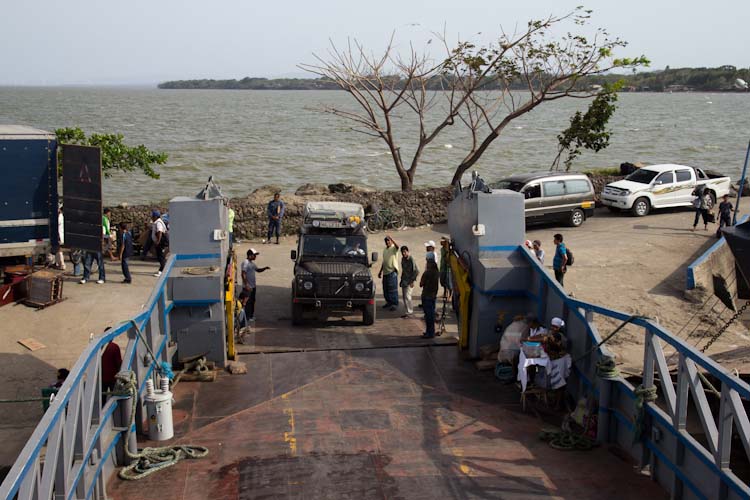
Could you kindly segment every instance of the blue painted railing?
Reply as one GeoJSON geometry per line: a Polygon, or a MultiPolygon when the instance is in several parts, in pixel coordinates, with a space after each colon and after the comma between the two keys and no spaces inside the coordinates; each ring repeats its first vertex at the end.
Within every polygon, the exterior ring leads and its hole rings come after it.
{"type": "MultiPolygon", "coordinates": [[[[163,272],[141,313],[130,320],[122,323],[93,340],[79,358],[0,487],[0,499],[39,499],[60,498],[71,499],[106,498],[106,483],[114,468],[124,462],[124,446],[135,452],[135,433],[131,433],[131,443],[122,443],[129,421],[130,401],[115,397],[105,399],[102,394],[101,371],[101,354],[110,342],[126,334],[128,341],[121,369],[135,372],[140,395],[144,390],[148,379],[156,376],[155,371],[161,362],[169,360],[169,323],[168,314],[173,306],[167,297],[167,280],[177,258],[170,255],[163,272]],[[149,348],[156,358],[151,358],[149,348]]],[[[136,412],[136,425],[141,425],[143,409],[139,403],[136,412]]]]}
{"type": "Polygon", "coordinates": [[[750,485],[735,474],[732,467],[736,456],[746,464],[750,458],[750,425],[744,403],[750,399],[750,386],[689,344],[651,320],[571,298],[529,251],[519,246],[517,250],[525,256],[533,273],[530,284],[528,308],[535,307],[543,320],[558,316],[566,320],[566,332],[572,343],[571,354],[576,362],[567,388],[576,398],[592,393],[599,401],[598,436],[601,441],[616,443],[644,468],[648,468],[652,478],[667,490],[673,498],[750,498],[750,485]],[[628,322],[642,330],[644,347],[643,388],[652,388],[658,383],[659,401],[644,403],[645,413],[642,419],[638,418],[636,389],[624,378],[602,379],[597,376],[596,363],[605,356],[612,356],[605,344],[595,349],[602,339],[594,323],[596,315],[628,322]],[[671,359],[676,359],[676,380],[674,382],[664,348],[672,350],[671,359]],[[732,446],[740,443],[741,449],[732,454],[732,446]],[[707,387],[707,380],[712,379],[716,387],[707,387]],[[707,396],[707,392],[715,396],[711,402],[707,396]]]}

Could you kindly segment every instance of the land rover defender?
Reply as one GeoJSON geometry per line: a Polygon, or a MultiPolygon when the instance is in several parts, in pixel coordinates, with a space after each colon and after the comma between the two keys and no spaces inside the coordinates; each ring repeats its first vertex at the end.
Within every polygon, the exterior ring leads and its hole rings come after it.
{"type": "Polygon", "coordinates": [[[377,261],[378,255],[374,251],[368,259],[363,206],[358,204],[335,202],[309,202],[305,205],[303,222],[300,229],[297,249],[291,251],[291,258],[295,261],[292,288],[292,324],[299,325],[307,315],[316,314],[318,318],[326,317],[331,313],[361,311],[364,325],[372,325],[375,320],[375,284],[370,270],[371,262],[377,261]]]}

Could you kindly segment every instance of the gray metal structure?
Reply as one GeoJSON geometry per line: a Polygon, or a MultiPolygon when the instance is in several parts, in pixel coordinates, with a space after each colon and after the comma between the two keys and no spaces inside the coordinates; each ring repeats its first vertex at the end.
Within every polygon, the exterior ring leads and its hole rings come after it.
{"type": "Polygon", "coordinates": [[[201,355],[223,367],[227,360],[226,321],[224,305],[225,289],[225,272],[229,248],[227,233],[228,221],[228,211],[223,198],[204,199],[184,197],[178,197],[170,200],[170,251],[179,256],[169,276],[168,288],[175,307],[171,314],[172,333],[177,343],[177,356],[180,361],[201,355]]]}
{"type": "Polygon", "coordinates": [[[472,288],[469,350],[472,355],[478,354],[478,347],[496,339],[494,327],[498,312],[506,312],[506,325],[514,315],[534,312],[546,324],[553,317],[564,318],[574,365],[567,387],[573,398],[592,396],[598,401],[598,438],[600,442],[615,443],[638,463],[674,498],[750,498],[749,478],[737,476],[750,457],[750,426],[746,406],[750,396],[750,386],[693,347],[649,319],[638,317],[570,298],[565,291],[521,243],[525,237],[522,222],[523,199],[517,193],[506,191],[487,193],[466,190],[457,193],[449,208],[449,225],[455,249],[470,263],[472,288]],[[597,347],[602,339],[595,325],[596,315],[630,323],[642,328],[644,344],[643,384],[638,389],[622,377],[604,379],[597,376],[597,362],[613,354],[604,346],[597,347]],[[655,402],[642,401],[642,390],[657,386],[659,397],[655,402]],[[677,361],[677,377],[671,375],[664,350],[669,350],[677,361]],[[484,224],[484,236],[476,236],[470,228],[477,224],[484,224]],[[707,387],[699,372],[715,382],[715,391],[707,387]]]}

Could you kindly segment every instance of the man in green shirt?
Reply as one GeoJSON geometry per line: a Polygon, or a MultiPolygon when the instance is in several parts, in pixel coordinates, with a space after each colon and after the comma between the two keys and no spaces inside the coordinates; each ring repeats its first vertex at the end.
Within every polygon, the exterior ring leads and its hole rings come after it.
{"type": "Polygon", "coordinates": [[[109,253],[110,260],[117,260],[113,253],[112,236],[112,232],[110,223],[111,209],[105,208],[103,211],[102,221],[103,243],[104,251],[109,253]]]}
{"type": "Polygon", "coordinates": [[[228,208],[228,225],[229,241],[229,245],[231,249],[233,245],[233,227],[235,216],[235,212],[231,206],[227,204],[228,208]]]}
{"type": "Polygon", "coordinates": [[[384,300],[387,301],[383,307],[392,311],[397,310],[398,304],[398,292],[399,248],[397,244],[390,235],[385,236],[386,247],[383,252],[383,258],[380,271],[378,277],[382,279],[384,300]]]}

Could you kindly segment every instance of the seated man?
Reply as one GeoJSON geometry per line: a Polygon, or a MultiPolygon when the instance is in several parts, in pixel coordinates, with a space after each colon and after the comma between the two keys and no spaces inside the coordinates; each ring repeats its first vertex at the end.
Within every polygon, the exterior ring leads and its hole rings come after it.
{"type": "Polygon", "coordinates": [[[544,350],[552,360],[558,359],[564,356],[567,352],[567,339],[564,334],[563,329],[565,324],[562,319],[556,317],[551,320],[549,331],[542,341],[544,350]]]}

